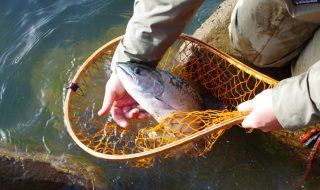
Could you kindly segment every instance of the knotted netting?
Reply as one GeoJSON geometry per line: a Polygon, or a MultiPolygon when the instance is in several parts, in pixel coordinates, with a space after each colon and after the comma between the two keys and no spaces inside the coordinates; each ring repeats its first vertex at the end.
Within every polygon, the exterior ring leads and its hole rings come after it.
{"type": "Polygon", "coordinates": [[[76,143],[84,150],[94,156],[110,160],[129,161],[132,166],[150,166],[155,157],[165,158],[184,153],[195,156],[201,155],[210,150],[218,138],[230,127],[240,123],[247,114],[236,111],[236,107],[240,103],[253,98],[258,93],[265,89],[273,87],[277,81],[262,74],[252,69],[222,52],[196,39],[186,35],[181,35],[167,51],[165,55],[158,65],[159,69],[166,70],[178,76],[205,91],[218,100],[222,105],[215,108],[202,111],[186,112],[177,112],[165,118],[159,123],[151,119],[139,120],[131,119],[129,128],[125,129],[118,126],[113,122],[111,117],[100,117],[96,114],[101,107],[104,95],[105,85],[111,74],[110,67],[110,62],[117,45],[122,37],[120,37],[104,45],[89,57],[79,69],[69,87],[65,102],[65,116],[68,132],[76,143]]]}

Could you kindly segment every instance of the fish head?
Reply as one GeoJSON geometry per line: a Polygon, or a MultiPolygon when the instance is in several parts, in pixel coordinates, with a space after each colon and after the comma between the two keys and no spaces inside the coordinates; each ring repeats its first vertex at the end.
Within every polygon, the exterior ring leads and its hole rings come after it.
{"type": "Polygon", "coordinates": [[[144,65],[133,63],[123,62],[125,63],[117,63],[116,66],[116,71],[119,78],[122,83],[129,94],[135,94],[135,96],[139,95],[146,96],[156,97],[161,95],[162,94],[164,90],[164,86],[161,74],[160,75],[159,71],[154,68],[144,65]]]}
{"type": "Polygon", "coordinates": [[[186,82],[165,71],[143,65],[132,63],[117,63],[115,69],[117,75],[123,86],[133,99],[135,99],[138,104],[150,114],[159,122],[164,118],[178,111],[187,111],[202,110],[202,100],[195,90],[186,82]]]}

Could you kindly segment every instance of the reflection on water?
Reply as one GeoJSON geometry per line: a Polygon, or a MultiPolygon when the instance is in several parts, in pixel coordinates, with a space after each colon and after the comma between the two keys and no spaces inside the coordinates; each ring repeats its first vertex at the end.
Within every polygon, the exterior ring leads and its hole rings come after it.
{"type": "MultiPolygon", "coordinates": [[[[86,159],[95,164],[99,164],[104,171],[105,182],[112,189],[259,189],[292,189],[292,183],[302,175],[304,167],[286,154],[284,150],[278,149],[264,141],[264,135],[259,133],[248,135],[239,129],[232,129],[223,136],[211,152],[200,158],[192,158],[184,157],[177,159],[157,160],[152,169],[137,169],[131,168],[125,163],[115,163],[92,158],[77,147],[65,130],[62,106],[66,91],[63,87],[70,81],[78,68],[91,53],[106,42],[124,33],[126,24],[132,13],[133,1],[127,0],[82,0],[74,1],[60,0],[56,1],[42,0],[14,1],[5,0],[0,5],[0,25],[1,29],[0,44],[0,145],[8,144],[16,147],[16,151],[25,152],[40,152],[60,157],[65,154],[72,154],[78,157],[86,159]]],[[[186,31],[191,33],[211,12],[221,0],[207,0],[186,31]]],[[[320,185],[318,177],[310,175],[309,180],[309,189],[316,189],[320,185]]]]}

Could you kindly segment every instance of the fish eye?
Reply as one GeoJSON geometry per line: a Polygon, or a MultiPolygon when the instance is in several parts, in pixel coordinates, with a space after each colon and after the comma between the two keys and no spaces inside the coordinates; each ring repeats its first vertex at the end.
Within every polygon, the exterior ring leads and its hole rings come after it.
{"type": "Polygon", "coordinates": [[[134,71],[134,73],[139,74],[140,74],[141,70],[139,68],[135,68],[134,71]]]}

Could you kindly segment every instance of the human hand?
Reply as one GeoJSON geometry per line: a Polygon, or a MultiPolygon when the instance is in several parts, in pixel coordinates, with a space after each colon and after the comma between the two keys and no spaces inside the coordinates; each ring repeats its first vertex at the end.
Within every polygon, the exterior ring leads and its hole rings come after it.
{"type": "Polygon", "coordinates": [[[105,89],[105,94],[102,107],[98,112],[98,116],[102,116],[106,115],[110,110],[110,112],[115,122],[120,126],[125,128],[129,125],[127,119],[138,118],[138,119],[142,119],[148,116],[148,114],[143,110],[138,107],[138,103],[127,93],[121,82],[116,75],[116,74],[113,73],[110,78],[106,84],[105,89]]]}
{"type": "Polygon", "coordinates": [[[277,130],[281,130],[283,129],[281,125],[274,114],[272,106],[272,89],[268,89],[261,92],[261,93],[257,95],[251,100],[244,102],[239,105],[238,106],[238,111],[245,112],[250,112],[250,114],[243,120],[242,125],[245,128],[250,128],[259,129],[265,132],[273,131],[277,130]]]}

